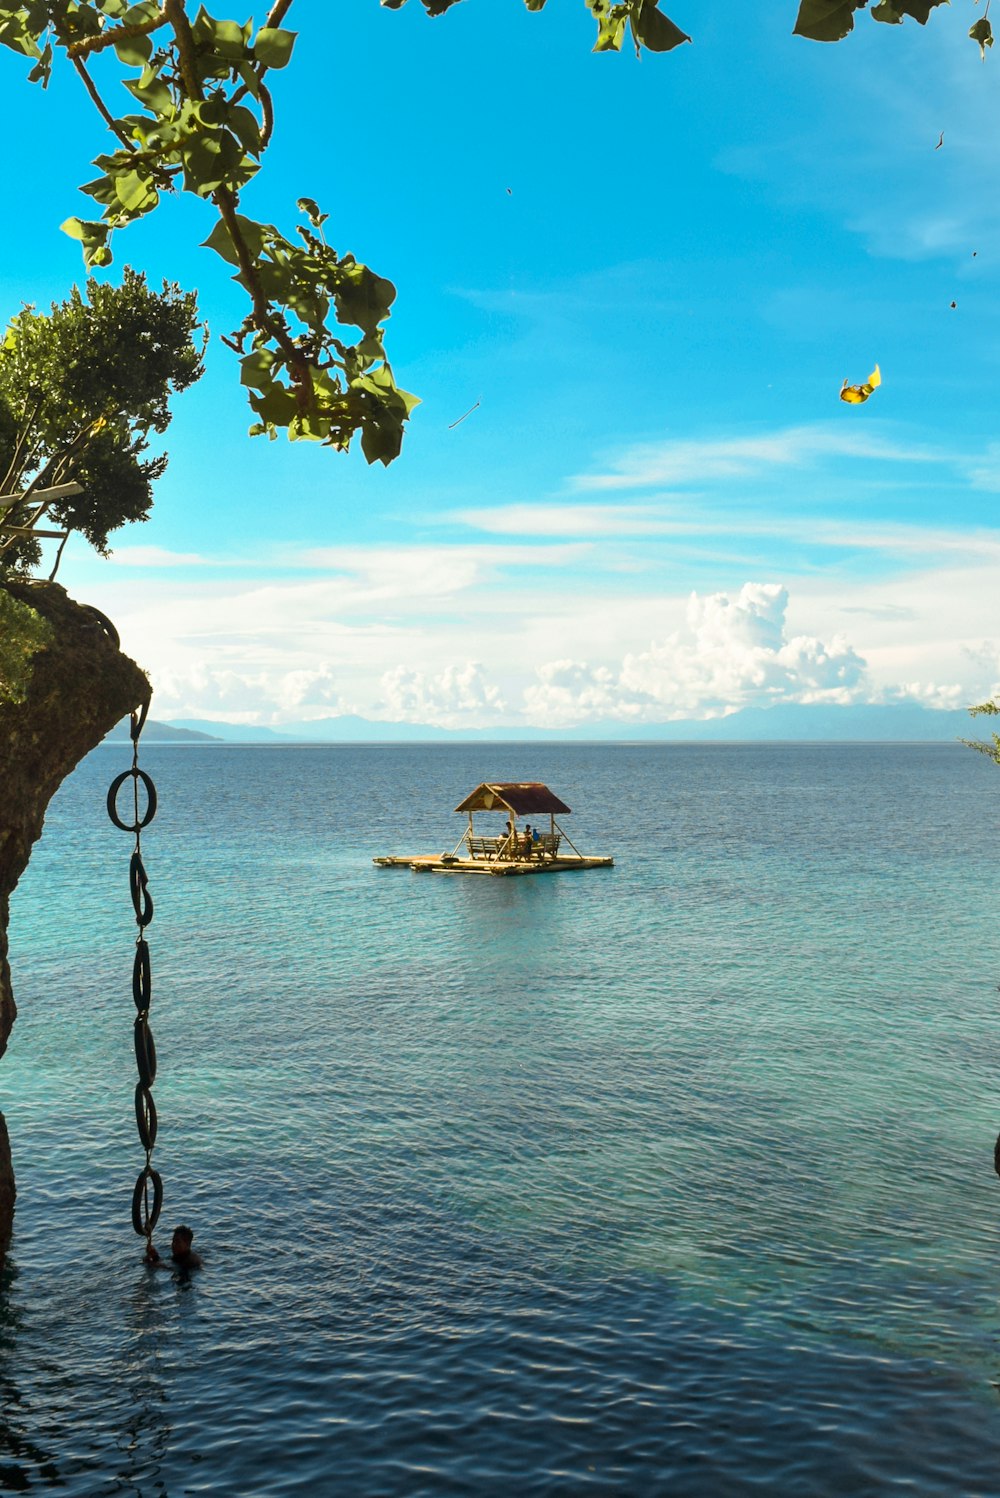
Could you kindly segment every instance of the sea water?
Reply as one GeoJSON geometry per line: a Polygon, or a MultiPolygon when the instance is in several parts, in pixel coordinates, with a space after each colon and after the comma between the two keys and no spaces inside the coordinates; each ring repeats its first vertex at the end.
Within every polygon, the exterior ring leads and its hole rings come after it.
{"type": "Polygon", "coordinates": [[[78,1495],[440,1495],[445,1494],[820,1495],[1000,1493],[1000,1190],[991,1155],[1000,1120],[1000,770],[957,745],[478,746],[143,749],[161,806],[142,843],[156,911],[150,930],[160,1129],[155,1158],[166,1185],[161,1251],[175,1222],[189,1222],[206,1267],[188,1279],[143,1267],[129,1202],[142,1155],[133,1120],[131,840],[106,820],[105,789],[131,750],[104,746],[61,789],[11,909],[11,964],[20,1014],[0,1074],[19,1187],[14,1240],[0,1289],[0,1490],[78,1495]],[[582,852],[614,855],[615,868],[517,879],[449,878],[373,867],[374,855],[450,851],[464,826],[451,810],[482,780],[545,780],[574,810],[561,823],[582,852]]]}

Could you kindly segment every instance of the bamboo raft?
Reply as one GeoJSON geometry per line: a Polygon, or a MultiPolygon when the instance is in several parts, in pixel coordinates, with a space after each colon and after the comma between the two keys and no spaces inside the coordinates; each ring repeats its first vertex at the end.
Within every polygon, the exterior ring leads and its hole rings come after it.
{"type": "Polygon", "coordinates": [[[484,875],[488,877],[509,877],[614,866],[612,857],[581,855],[556,821],[556,813],[568,814],[571,810],[542,783],[482,783],[455,811],[468,814],[468,827],[451,853],[423,855],[391,855],[375,857],[372,862],[378,867],[407,868],[414,872],[484,875]],[[484,837],[476,834],[474,812],[507,812],[506,832],[500,837],[484,837]],[[518,831],[517,817],[547,815],[550,824],[547,833],[526,824],[524,832],[518,831]],[[572,852],[562,851],[564,841],[572,852]]]}

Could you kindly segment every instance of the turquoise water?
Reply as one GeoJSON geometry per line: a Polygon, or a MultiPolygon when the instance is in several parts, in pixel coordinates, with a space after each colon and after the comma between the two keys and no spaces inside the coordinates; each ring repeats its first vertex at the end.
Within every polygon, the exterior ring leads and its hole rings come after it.
{"type": "Polygon", "coordinates": [[[143,844],[157,911],[150,932],[165,1226],[190,1221],[207,1267],[188,1282],[143,1269],[128,1207],[141,1153],[134,1127],[128,838],[107,823],[103,796],[128,751],[102,748],[63,787],[12,907],[11,958],[20,1014],[0,1076],[20,1187],[15,1236],[0,1297],[0,1489],[87,1495],[486,1494],[822,1495],[1000,1493],[1000,1186],[991,1164],[1000,1115],[1000,893],[995,882],[1000,771],[954,746],[475,746],[367,748],[146,748],[162,807],[143,844]],[[517,880],[445,878],[372,868],[373,854],[450,850],[462,829],[451,809],[481,779],[545,779],[575,810],[564,824],[581,850],[614,854],[615,869],[517,880]]]}

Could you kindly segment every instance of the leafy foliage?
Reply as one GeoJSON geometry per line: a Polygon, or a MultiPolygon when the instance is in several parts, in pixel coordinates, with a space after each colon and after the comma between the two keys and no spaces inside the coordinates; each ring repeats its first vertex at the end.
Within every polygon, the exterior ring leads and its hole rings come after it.
{"type": "MultiPolygon", "coordinates": [[[[382,339],[396,288],[348,254],[340,255],[324,240],[322,215],[313,200],[300,200],[308,220],[290,240],[274,225],[255,222],[239,211],[240,194],[258,171],[273,128],[273,107],[265,76],[291,62],[297,35],[281,25],[294,0],[275,0],[263,24],[216,18],[185,0],[11,0],[0,4],[0,43],[30,60],[29,78],[46,87],[58,55],[73,66],[118,145],[93,161],[100,175],[84,186],[100,216],[67,219],[63,229],[80,242],[88,269],[110,265],[114,232],[157,209],[163,195],[185,190],[214,204],[220,219],[206,243],[234,265],[251,305],[246,319],[227,341],[240,353],[242,375],[256,419],[251,432],[311,439],[345,450],[358,432],[367,461],[389,463],[400,451],[403,429],[417,399],[397,387],[382,339]],[[134,109],[117,116],[109,109],[90,71],[94,59],[113,50],[134,109]],[[360,328],[362,337],[342,335],[338,329],[360,328]]],[[[595,50],[618,50],[629,27],[636,50],[667,51],[689,38],[649,0],[586,0],[599,28],[595,50]]],[[[422,0],[431,16],[442,14],[457,0],[422,0]]],[[[530,10],[540,10],[546,0],[525,0],[530,10]]],[[[394,9],[405,0],[385,0],[394,9]]]]}
{"type": "MultiPolygon", "coordinates": [[[[620,50],[628,25],[637,54],[643,46],[651,51],[667,51],[691,39],[658,9],[657,0],[619,0],[619,4],[607,0],[584,0],[599,26],[594,52],[620,50]]],[[[421,0],[428,15],[435,17],[443,14],[460,0],[421,0]]],[[[527,10],[537,12],[544,8],[546,0],[525,0],[527,10]]],[[[407,0],[382,0],[383,7],[400,10],[407,0]]]]}
{"type": "Polygon", "coordinates": [[[49,622],[27,605],[15,599],[0,584],[0,701],[23,702],[30,677],[32,657],[54,640],[54,632],[49,622]]]}
{"type": "MultiPolygon", "coordinates": [[[[960,740],[967,746],[986,755],[1000,765],[1000,735],[993,733],[991,737],[992,742],[988,743],[980,741],[960,740]]],[[[983,715],[992,716],[1000,715],[1000,703],[991,700],[969,708],[970,716],[974,717],[983,715]]]]}
{"type": "Polygon", "coordinates": [[[47,316],[27,307],[10,322],[0,349],[0,493],[23,492],[26,498],[0,513],[0,572],[36,565],[41,551],[34,534],[19,536],[4,527],[31,530],[46,514],[63,529],[81,531],[99,552],[106,553],[109,533],[128,521],[146,519],[152,502],[151,485],[167,466],[164,455],[145,459],[150,433],[164,433],[170,421],[169,400],[200,378],[203,351],[194,344],[199,327],[195,296],[165,284],[161,293],[150,291],[143,276],[127,268],[120,288],[88,280],[86,300],[77,288],[47,316]],[[74,480],[83,486],[83,493],[40,506],[31,493],[74,480]]]}
{"type": "MultiPolygon", "coordinates": [[[[276,225],[257,222],[240,211],[240,195],[257,173],[273,133],[273,107],[266,77],[293,62],[297,34],[283,26],[295,0],[274,0],[262,23],[216,17],[184,0],[0,0],[0,43],[29,61],[28,78],[46,87],[58,58],[73,67],[117,145],[94,160],[99,174],[82,188],[95,203],[95,218],[69,218],[62,227],[80,243],[88,269],[110,265],[114,233],[157,209],[165,193],[190,192],[215,206],[219,221],[205,242],[233,265],[251,306],[243,324],[227,340],[241,358],[241,376],[256,418],[250,431],[317,441],[347,450],[357,434],[367,461],[389,463],[400,451],[405,424],[417,400],[397,386],[384,346],[384,330],[396,292],[390,282],[327,243],[321,228],[326,218],[311,199],[299,200],[306,219],[289,238],[276,225]],[[106,71],[112,52],[131,107],[115,115],[101,94],[90,69],[98,58],[106,71]]],[[[691,38],[651,0],[584,0],[597,25],[595,52],[620,51],[628,34],[636,51],[669,52],[691,38]]],[[[855,12],[868,7],[868,0],[800,0],[795,33],[815,40],[838,41],[853,29],[855,12]]],[[[896,25],[908,17],[923,25],[942,0],[878,0],[869,13],[877,21],[896,25]]],[[[985,14],[969,31],[983,52],[993,41],[985,14]]],[[[429,16],[441,16],[459,0],[420,0],[429,16]]],[[[530,11],[541,11],[547,0],[524,0],[530,11]]],[[[381,0],[390,9],[399,9],[407,0],[381,0]]]]}
{"type": "MultiPolygon", "coordinates": [[[[813,40],[828,42],[841,40],[854,29],[854,12],[866,8],[869,0],[802,0],[793,33],[813,40]]],[[[923,25],[927,23],[931,11],[939,5],[949,3],[949,0],[881,0],[869,11],[873,20],[890,24],[901,24],[907,16],[923,25]]]]}

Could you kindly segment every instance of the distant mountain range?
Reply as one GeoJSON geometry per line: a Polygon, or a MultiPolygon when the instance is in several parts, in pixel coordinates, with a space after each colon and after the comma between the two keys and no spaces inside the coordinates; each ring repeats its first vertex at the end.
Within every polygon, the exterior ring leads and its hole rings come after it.
{"type": "MultiPolygon", "coordinates": [[[[163,742],[190,743],[219,741],[217,736],[207,732],[159,722],[150,718],[143,727],[142,738],[144,743],[163,742]]],[[[130,738],[130,719],[125,717],[105,736],[104,743],[128,742],[130,738]]]]}
{"type": "MultiPolygon", "coordinates": [[[[977,737],[976,725],[964,710],[937,711],[910,704],[839,706],[782,704],[766,708],[748,708],[724,718],[637,724],[608,721],[594,722],[572,729],[518,728],[447,729],[425,724],[376,721],[349,715],[281,725],[280,730],[207,720],[187,719],[164,723],[149,719],[142,734],[145,742],[181,743],[214,742],[281,745],[313,743],[542,742],[819,742],[950,742],[962,737],[977,737]]],[[[114,740],[128,739],[127,719],[107,737],[114,740]]]]}

